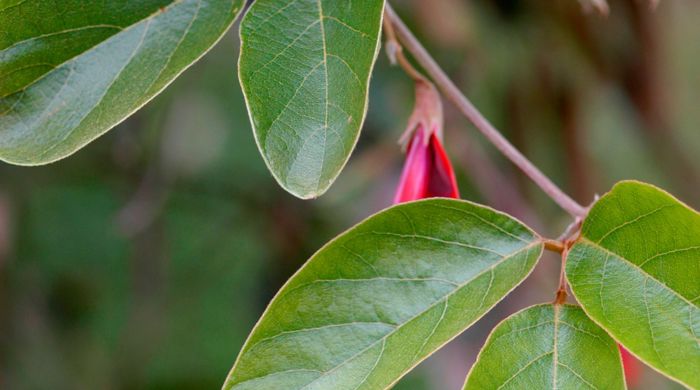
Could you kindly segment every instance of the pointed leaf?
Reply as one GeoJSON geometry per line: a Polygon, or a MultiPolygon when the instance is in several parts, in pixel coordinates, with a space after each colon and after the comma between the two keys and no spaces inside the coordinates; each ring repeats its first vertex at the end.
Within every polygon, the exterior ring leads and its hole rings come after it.
{"type": "Polygon", "coordinates": [[[369,78],[377,54],[384,0],[258,0],[251,7],[241,25],[241,51],[239,65],[239,74],[257,143],[267,166],[281,186],[299,198],[315,198],[327,190],[345,165],[356,143],[366,113],[369,78]]]}
{"type": "Polygon", "coordinates": [[[700,308],[700,215],[662,190],[646,184],[634,182],[621,182],[599,200],[591,210],[582,227],[581,237],[569,252],[566,270],[573,292],[589,316],[603,327],[632,353],[651,366],[674,379],[691,387],[700,388],[700,308]]]}
{"type": "Polygon", "coordinates": [[[0,6],[0,61],[0,160],[23,165],[45,164],[70,155],[123,120],[157,94],[185,69],[206,52],[225,32],[243,7],[245,0],[165,0],[67,1],[27,0],[11,2],[7,7],[0,6]]]}
{"type": "Polygon", "coordinates": [[[529,229],[510,217],[487,208],[463,201],[444,199],[432,199],[398,205],[376,214],[333,240],[314,255],[280,291],[265,312],[243,348],[225,384],[224,389],[386,389],[423,359],[461,332],[488,311],[531,272],[542,251],[541,239],[529,229]]]}
{"type": "Polygon", "coordinates": [[[468,376],[464,390],[479,389],[625,389],[625,385],[619,351],[616,344],[605,332],[589,319],[579,307],[567,305],[554,305],[549,304],[530,307],[506,319],[494,329],[486,342],[468,376]]]}

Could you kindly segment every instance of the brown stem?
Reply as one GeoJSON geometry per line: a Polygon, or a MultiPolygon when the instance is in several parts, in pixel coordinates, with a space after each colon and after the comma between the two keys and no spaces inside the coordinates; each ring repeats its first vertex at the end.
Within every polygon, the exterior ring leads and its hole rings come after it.
{"type": "Polygon", "coordinates": [[[574,217],[582,217],[587,210],[567,195],[515,148],[474,106],[460,91],[401,20],[387,2],[385,10],[385,22],[392,25],[391,29],[420,65],[425,69],[437,86],[445,95],[475,126],[496,148],[516,165],[556,203],[564,210],[574,217]]]}
{"type": "Polygon", "coordinates": [[[562,304],[566,302],[567,296],[567,284],[565,272],[566,261],[568,253],[568,246],[563,251],[561,257],[561,263],[559,283],[554,302],[556,304],[562,304]]]}
{"type": "Polygon", "coordinates": [[[561,241],[549,239],[548,239],[543,240],[543,241],[545,249],[554,252],[558,253],[562,253],[565,249],[565,245],[561,241]]]}

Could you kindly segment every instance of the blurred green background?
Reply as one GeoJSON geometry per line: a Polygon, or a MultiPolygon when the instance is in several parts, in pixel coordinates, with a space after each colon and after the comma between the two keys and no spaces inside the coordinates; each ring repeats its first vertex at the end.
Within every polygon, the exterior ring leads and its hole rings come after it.
{"type": "MultiPolygon", "coordinates": [[[[214,49],[147,106],[106,135],[69,158],[47,166],[31,168],[0,165],[0,389],[218,389],[252,326],[278,288],[316,249],[354,223],[389,205],[401,170],[402,156],[396,143],[412,106],[412,85],[402,71],[390,67],[382,52],[372,81],[369,111],[358,148],[333,188],[317,201],[299,201],[282,191],[265,168],[254,142],[236,75],[237,35],[233,29],[214,49]]],[[[580,202],[587,204],[618,180],[635,178],[662,186],[696,209],[700,204],[700,2],[688,0],[665,1],[653,12],[646,1],[612,0],[609,17],[584,13],[576,0],[439,0],[392,2],[446,70],[489,119],[537,165],[580,202]]],[[[556,237],[568,223],[567,216],[507,162],[446,102],[446,146],[456,165],[463,198],[481,202],[516,215],[546,236],[556,237]]],[[[551,300],[557,285],[558,258],[545,255],[532,277],[478,323],[403,379],[395,389],[458,389],[491,328],[503,317],[530,304],[551,300]]],[[[646,368],[636,389],[680,388],[646,368]]]]}

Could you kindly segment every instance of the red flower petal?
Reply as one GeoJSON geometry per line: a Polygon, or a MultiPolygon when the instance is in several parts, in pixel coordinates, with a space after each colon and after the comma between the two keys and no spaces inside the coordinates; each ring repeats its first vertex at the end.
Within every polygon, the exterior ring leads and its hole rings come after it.
{"type": "Polygon", "coordinates": [[[621,345],[618,345],[621,355],[624,372],[625,380],[629,387],[634,387],[638,383],[641,371],[640,362],[628,351],[621,345]]]}
{"type": "Polygon", "coordinates": [[[426,185],[425,181],[429,167],[428,146],[424,140],[424,131],[421,125],[414,133],[408,145],[407,155],[398,188],[394,198],[394,204],[423,198],[424,196],[426,185]]]}
{"type": "Polygon", "coordinates": [[[454,172],[449,159],[445,151],[435,133],[430,135],[430,148],[432,164],[428,178],[428,184],[427,191],[424,197],[440,197],[459,198],[458,189],[454,172]]]}
{"type": "Polygon", "coordinates": [[[431,197],[443,197],[458,198],[459,196],[453,168],[435,132],[431,132],[427,140],[423,126],[419,125],[413,135],[408,147],[408,152],[398,189],[394,198],[394,203],[398,203],[431,197]]]}

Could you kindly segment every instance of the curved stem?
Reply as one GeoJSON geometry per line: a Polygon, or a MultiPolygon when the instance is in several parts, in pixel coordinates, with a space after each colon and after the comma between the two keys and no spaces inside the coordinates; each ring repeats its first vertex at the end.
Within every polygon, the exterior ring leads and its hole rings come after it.
{"type": "Polygon", "coordinates": [[[574,217],[583,217],[587,210],[566,194],[524,156],[487,120],[461,92],[397,15],[387,2],[385,10],[385,23],[391,23],[392,31],[404,46],[424,69],[443,93],[475,126],[495,147],[518,167],[556,203],[564,210],[574,217]]]}
{"type": "Polygon", "coordinates": [[[415,81],[428,81],[410,62],[404,55],[402,46],[399,43],[391,21],[387,18],[384,18],[383,22],[384,30],[386,36],[387,54],[392,65],[399,64],[404,71],[415,81]]]}

